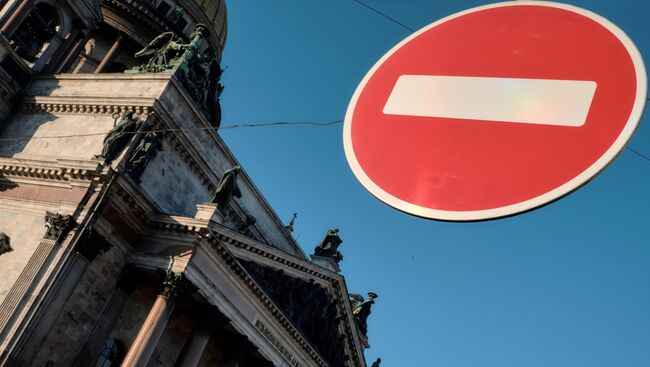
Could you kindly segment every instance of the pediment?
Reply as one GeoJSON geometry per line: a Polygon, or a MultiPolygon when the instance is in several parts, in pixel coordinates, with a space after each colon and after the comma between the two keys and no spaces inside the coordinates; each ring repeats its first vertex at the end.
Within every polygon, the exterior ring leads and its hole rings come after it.
{"type": "Polygon", "coordinates": [[[289,275],[282,270],[259,264],[255,262],[238,259],[247,271],[264,290],[267,294],[327,362],[331,366],[344,366],[348,357],[345,352],[344,338],[339,329],[339,320],[337,308],[337,300],[329,294],[326,288],[318,283],[289,275]]]}

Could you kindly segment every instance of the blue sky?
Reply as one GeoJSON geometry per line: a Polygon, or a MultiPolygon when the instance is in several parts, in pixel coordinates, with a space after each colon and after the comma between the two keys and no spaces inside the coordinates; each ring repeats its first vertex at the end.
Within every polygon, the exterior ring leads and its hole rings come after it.
{"type": "MultiPolygon", "coordinates": [[[[290,126],[224,130],[220,133],[278,214],[288,223],[294,211],[299,213],[294,236],[308,254],[329,227],[341,228],[343,260],[341,267],[351,292],[376,291],[379,295],[369,320],[370,349],[366,352],[368,363],[381,356],[384,366],[500,367],[596,367],[605,366],[646,367],[650,365],[650,162],[627,150],[607,169],[580,190],[546,207],[510,218],[478,223],[447,223],[416,218],[390,208],[373,197],[358,183],[348,166],[342,147],[342,125],[326,127],[290,126]]],[[[229,33],[224,58],[223,125],[283,121],[327,121],[343,118],[351,95],[369,68],[387,51],[411,33],[351,0],[238,0],[229,2],[229,33]]],[[[576,0],[568,2],[602,14],[627,32],[646,59],[650,59],[650,34],[647,30],[650,1],[576,0]]],[[[463,0],[364,0],[415,30],[449,14],[488,2],[463,0]]],[[[646,115],[629,146],[650,157],[650,129],[646,115]]]]}

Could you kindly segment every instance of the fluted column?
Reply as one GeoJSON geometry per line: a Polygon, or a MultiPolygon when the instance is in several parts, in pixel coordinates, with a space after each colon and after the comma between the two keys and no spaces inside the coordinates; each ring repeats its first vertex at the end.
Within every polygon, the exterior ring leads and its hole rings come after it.
{"type": "Polygon", "coordinates": [[[45,217],[46,232],[43,238],[30,258],[7,295],[0,306],[0,340],[4,340],[11,327],[13,322],[24,306],[38,280],[43,274],[48,263],[59,248],[58,240],[66,234],[71,222],[71,218],[48,212],[45,217]]]}
{"type": "Polygon", "coordinates": [[[91,262],[100,254],[110,249],[110,244],[103,238],[91,229],[87,229],[79,240],[73,252],[69,257],[61,270],[53,281],[38,308],[35,309],[32,317],[23,329],[20,337],[17,341],[10,359],[8,359],[9,365],[17,367],[22,366],[31,366],[31,361],[35,358],[43,343],[63,312],[67,303],[80,282],[83,275],[91,262]]]}
{"type": "Polygon", "coordinates": [[[119,317],[130,295],[134,289],[137,282],[137,271],[130,265],[126,265],[119,276],[116,287],[109,298],[105,303],[102,311],[89,336],[77,355],[74,362],[74,366],[90,366],[94,364],[102,350],[104,344],[109,337],[112,331],[119,320],[119,317]]]}
{"type": "Polygon", "coordinates": [[[79,26],[75,24],[73,28],[66,37],[61,45],[50,59],[47,64],[43,70],[44,73],[52,73],[67,55],[68,53],[74,46],[79,40],[81,30],[79,26]]]}
{"type": "Polygon", "coordinates": [[[4,34],[8,37],[15,31],[19,24],[22,19],[26,16],[34,1],[35,0],[21,0],[18,6],[12,13],[6,21],[0,30],[4,34]]]}
{"type": "Polygon", "coordinates": [[[67,72],[74,62],[79,56],[83,48],[90,38],[91,31],[82,32],[82,35],[78,35],[77,39],[66,55],[60,63],[58,67],[53,70],[54,75],[55,74],[67,72]]]}
{"type": "Polygon", "coordinates": [[[148,315],[140,329],[127,354],[123,361],[121,366],[126,367],[146,367],[163,333],[176,305],[176,299],[184,293],[188,287],[188,283],[182,273],[175,273],[168,270],[164,282],[164,290],[156,299],[148,315]]]}

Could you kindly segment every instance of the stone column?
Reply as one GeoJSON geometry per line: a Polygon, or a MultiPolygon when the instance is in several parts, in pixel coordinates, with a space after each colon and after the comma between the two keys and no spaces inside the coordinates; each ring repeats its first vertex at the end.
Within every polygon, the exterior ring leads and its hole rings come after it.
{"type": "Polygon", "coordinates": [[[219,312],[214,306],[204,305],[195,305],[193,309],[193,326],[192,333],[184,345],[174,367],[194,367],[198,366],[199,362],[208,343],[214,331],[224,326],[229,320],[219,312]]]}
{"type": "Polygon", "coordinates": [[[74,362],[74,366],[92,366],[99,356],[105,343],[118,321],[123,308],[132,292],[136,288],[138,276],[136,269],[130,265],[126,265],[122,271],[118,279],[116,287],[109,298],[105,303],[102,311],[89,336],[77,355],[74,362]]]}
{"type": "Polygon", "coordinates": [[[21,0],[19,4],[6,21],[0,30],[7,38],[15,31],[19,24],[24,18],[28,13],[34,0],[21,0]]]}
{"type": "Polygon", "coordinates": [[[118,54],[121,49],[122,40],[122,36],[120,35],[113,44],[98,66],[94,72],[96,74],[98,74],[106,71],[116,58],[118,54]]]}
{"type": "Polygon", "coordinates": [[[110,244],[92,230],[88,228],[61,270],[53,281],[51,287],[47,291],[42,301],[27,324],[24,328],[8,361],[10,366],[30,366],[32,361],[38,353],[43,343],[63,312],[68,301],[72,295],[89,265],[97,256],[110,248],[110,244]]]}
{"type": "Polygon", "coordinates": [[[63,43],[56,51],[53,56],[52,56],[43,70],[44,73],[52,73],[66,56],[72,47],[77,43],[79,39],[79,35],[81,31],[79,26],[75,24],[75,25],[71,31],[66,37],[63,43]]]}
{"type": "Polygon", "coordinates": [[[127,354],[122,363],[121,367],[146,367],[152,355],[159,340],[163,333],[175,307],[176,299],[186,291],[188,287],[188,283],[182,273],[175,273],[168,270],[164,282],[164,290],[156,299],[148,315],[140,329],[127,354]]]}
{"type": "Polygon", "coordinates": [[[58,67],[53,70],[53,73],[56,74],[65,72],[71,67],[74,62],[79,56],[83,48],[90,38],[90,32],[85,32],[82,36],[78,36],[76,41],[63,59],[58,67]]]}
{"type": "Polygon", "coordinates": [[[57,280],[44,299],[39,310],[30,321],[21,336],[14,349],[14,351],[8,359],[8,365],[16,367],[31,366],[31,362],[38,352],[45,339],[62,313],[66,303],[74,291],[89,263],[85,258],[77,253],[70,256],[71,257],[66,265],[62,270],[57,280]]]}
{"type": "Polygon", "coordinates": [[[46,227],[46,232],[43,238],[22,271],[0,306],[0,340],[4,340],[9,332],[16,317],[20,314],[32,291],[38,281],[43,274],[47,266],[54,254],[58,251],[59,247],[58,240],[66,234],[72,221],[69,216],[63,216],[47,212],[45,217],[46,227]]]}

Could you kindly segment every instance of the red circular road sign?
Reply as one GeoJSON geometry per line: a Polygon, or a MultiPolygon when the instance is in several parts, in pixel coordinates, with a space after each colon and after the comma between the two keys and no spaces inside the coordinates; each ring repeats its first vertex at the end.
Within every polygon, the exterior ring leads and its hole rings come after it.
{"type": "Polygon", "coordinates": [[[423,28],[397,45],[375,64],[357,88],[347,111],[344,128],[344,145],[347,158],[355,175],[370,192],[389,205],[414,215],[441,220],[467,221],[503,217],[535,208],[563,196],[579,187],[603,169],[625,146],[639,122],[646,100],[646,73],[640,53],[623,31],[599,15],[570,5],[548,2],[517,1],[486,5],[452,15],[423,28]]]}

